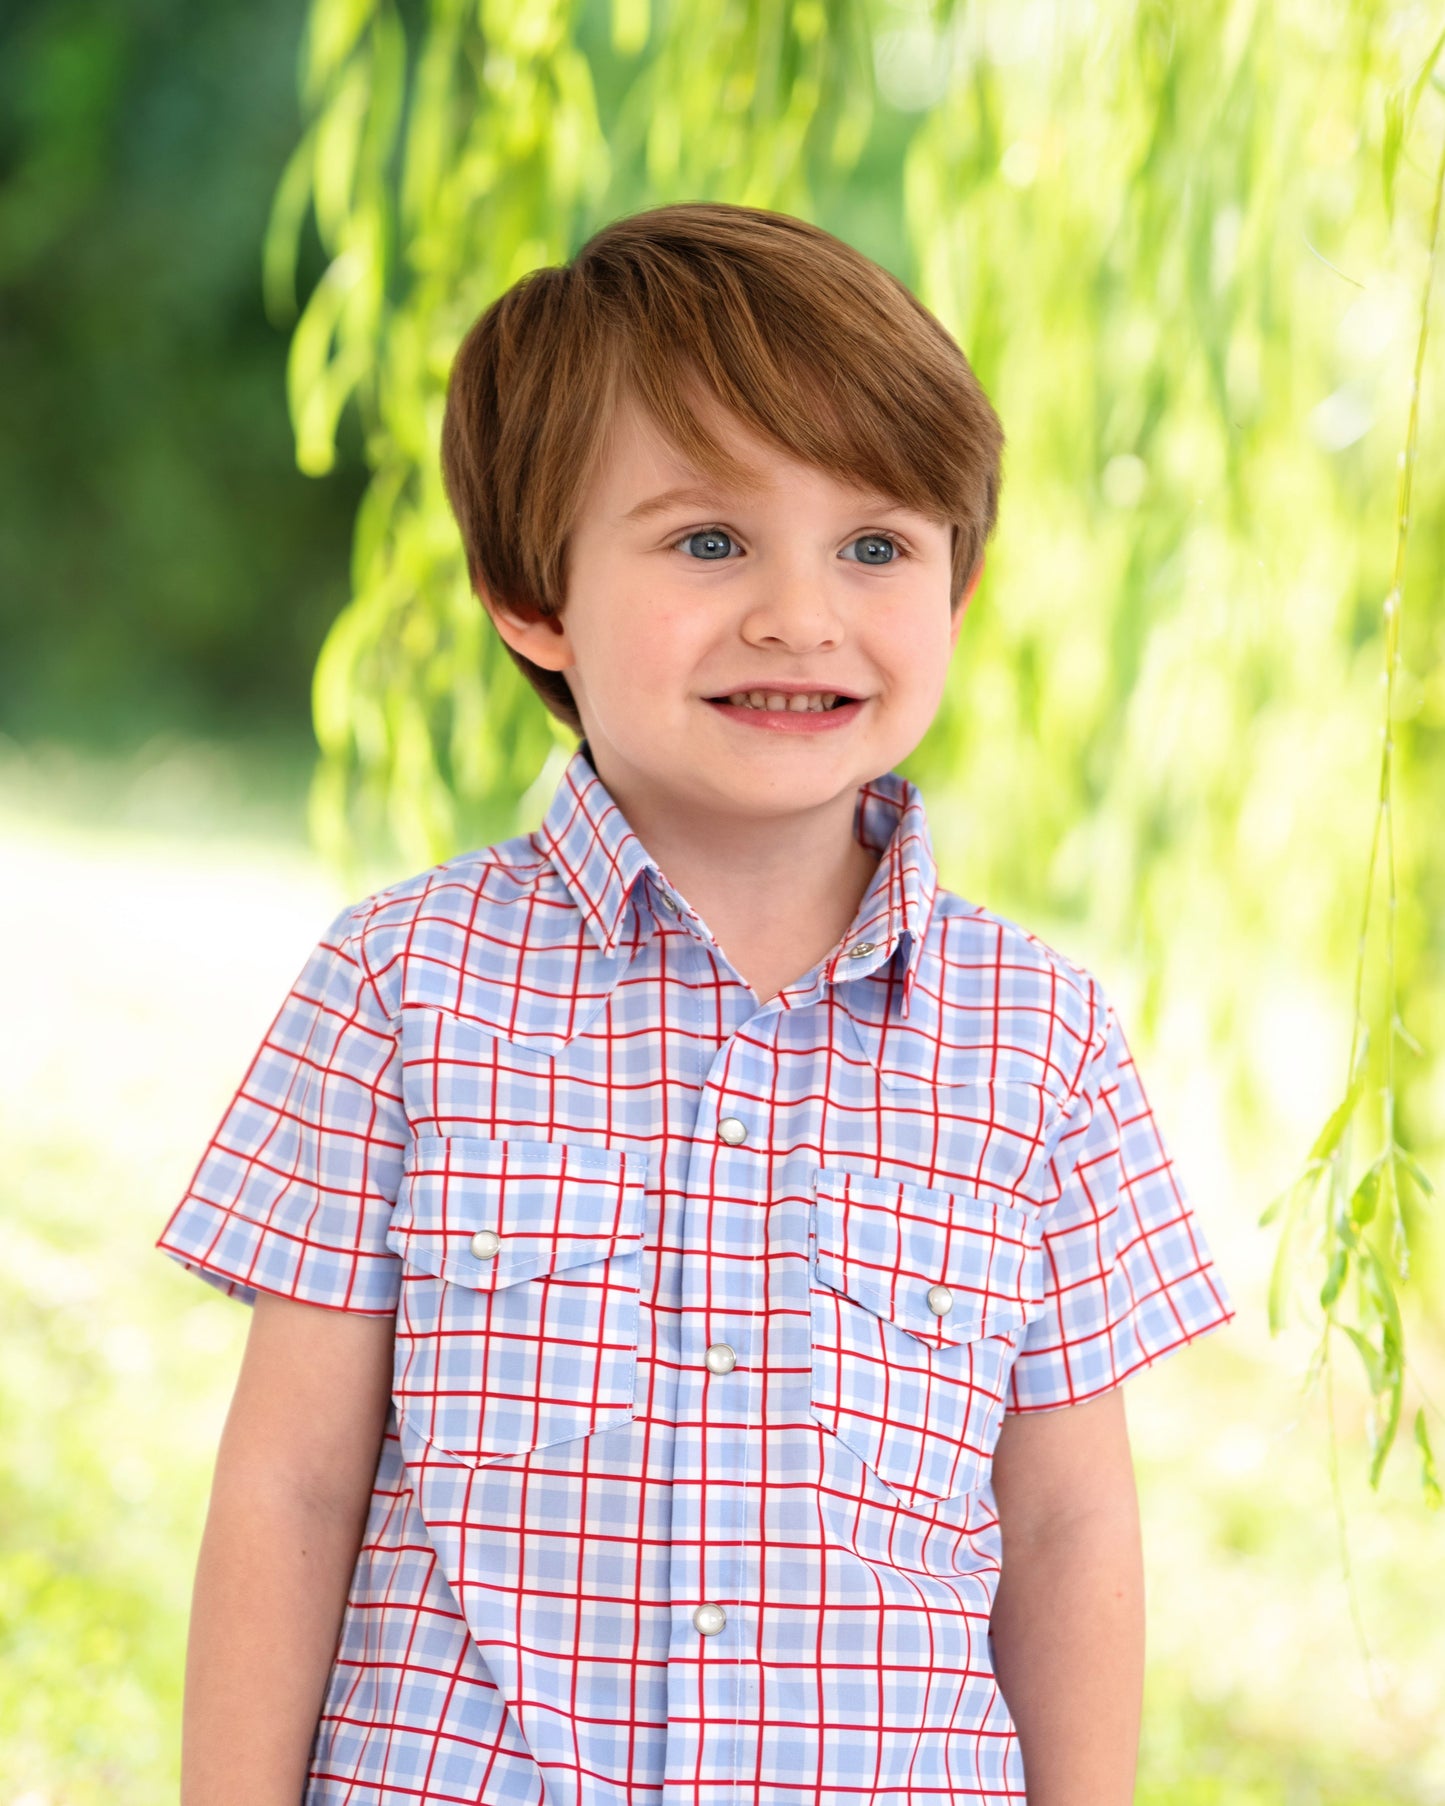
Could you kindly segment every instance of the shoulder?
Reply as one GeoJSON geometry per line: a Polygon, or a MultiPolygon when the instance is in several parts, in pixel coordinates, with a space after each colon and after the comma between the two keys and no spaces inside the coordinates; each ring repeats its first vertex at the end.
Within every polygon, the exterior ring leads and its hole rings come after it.
{"type": "Polygon", "coordinates": [[[415,986],[418,973],[444,974],[475,965],[478,948],[494,947],[499,960],[505,960],[526,935],[538,908],[556,908],[567,896],[535,834],[523,834],[452,858],[374,892],[343,910],[332,924],[325,940],[374,987],[392,1013],[415,986]]]}
{"type": "Polygon", "coordinates": [[[1023,1068],[1019,1075],[1044,1084],[1062,1108],[1075,1098],[1104,1040],[1110,1006],[1101,982],[1089,968],[1022,923],[939,886],[919,976],[938,1001],[940,1035],[961,1045],[987,1049],[997,1077],[1007,1077],[1015,1064],[1023,1068]]]}

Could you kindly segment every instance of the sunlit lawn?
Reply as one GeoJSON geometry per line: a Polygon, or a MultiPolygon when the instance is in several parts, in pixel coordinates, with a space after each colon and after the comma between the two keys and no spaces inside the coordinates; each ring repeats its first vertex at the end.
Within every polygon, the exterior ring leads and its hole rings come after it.
{"type": "MultiPolygon", "coordinates": [[[[145,1806],[175,1796],[181,1675],[189,1588],[213,1457],[249,1315],[153,1251],[152,1243],[275,1006],[312,942],[345,897],[303,848],[290,784],[189,748],[110,774],[64,762],[6,763],[0,817],[0,932],[6,972],[0,1101],[5,1254],[0,1273],[0,1806],[145,1806]]],[[[1423,1510],[1406,1436],[1376,1498],[1363,1485],[1362,1420],[1352,1370],[1342,1365],[1336,1401],[1351,1556],[1374,1673],[1368,1680],[1345,1588],[1328,1476],[1322,1398],[1298,1393],[1310,1343],[1302,1330],[1270,1342],[1262,1307],[1271,1241],[1254,1220],[1300,1150],[1292,1145],[1260,1176],[1200,1157],[1195,1196],[1242,1311],[1239,1321],[1129,1383],[1127,1394],[1146,1528],[1151,1648],[1139,1800],[1145,1803],[1445,1802],[1445,1523],[1423,1510]]],[[[1160,1059],[1152,1096],[1183,1165],[1191,1142],[1179,1064],[1160,1059]]],[[[1411,1344],[1434,1397],[1445,1398],[1442,1362],[1416,1327],[1411,1344]]]]}

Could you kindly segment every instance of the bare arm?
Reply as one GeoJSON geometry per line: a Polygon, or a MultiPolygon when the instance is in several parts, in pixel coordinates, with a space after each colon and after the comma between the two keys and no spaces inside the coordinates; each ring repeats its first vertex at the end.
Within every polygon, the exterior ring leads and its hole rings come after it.
{"type": "Polygon", "coordinates": [[[1143,1682],[1144,1594],[1138,1504],[1120,1387],[1083,1404],[1005,1417],[994,1455],[994,1486],[1003,1543],[1003,1566],[992,1619],[996,1676],[1017,1728],[1025,1773],[1027,1806],[1128,1806],[1134,1796],[1143,1682]]]}
{"type": "Polygon", "coordinates": [[[307,1766],[374,1479],[390,1390],[394,1319],[364,1316],[258,1293],[237,1385],[221,1439],[194,1585],[186,1668],[182,1748],[182,1806],[299,1806],[307,1766]]]}

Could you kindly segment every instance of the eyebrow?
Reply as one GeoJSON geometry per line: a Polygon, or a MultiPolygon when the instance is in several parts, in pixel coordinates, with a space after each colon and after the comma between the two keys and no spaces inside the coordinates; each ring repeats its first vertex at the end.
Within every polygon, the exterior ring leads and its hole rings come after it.
{"type": "MultiPolygon", "coordinates": [[[[647,520],[676,506],[687,504],[702,506],[711,506],[723,499],[737,499],[739,493],[730,489],[711,488],[695,483],[687,483],[645,499],[621,516],[622,522],[637,522],[647,520]]],[[[865,511],[873,509],[916,513],[905,504],[880,492],[870,492],[859,497],[858,506],[865,511]]]]}
{"type": "Polygon", "coordinates": [[[722,495],[732,493],[694,483],[688,483],[647,498],[637,504],[620,518],[626,523],[646,520],[673,507],[685,504],[705,506],[716,503],[722,495]]]}

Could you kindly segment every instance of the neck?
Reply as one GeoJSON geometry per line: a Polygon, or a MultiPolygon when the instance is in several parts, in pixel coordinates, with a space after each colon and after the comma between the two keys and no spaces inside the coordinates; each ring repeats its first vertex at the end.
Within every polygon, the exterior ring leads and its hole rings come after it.
{"type": "Polygon", "coordinates": [[[734,967],[761,997],[771,996],[829,954],[847,932],[877,870],[880,856],[853,838],[858,791],[842,794],[813,810],[784,816],[759,818],[689,812],[645,789],[598,771],[612,797],[670,885],[696,910],[734,967]]]}

